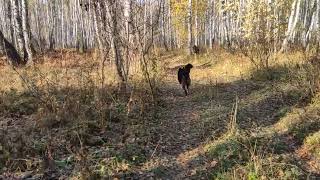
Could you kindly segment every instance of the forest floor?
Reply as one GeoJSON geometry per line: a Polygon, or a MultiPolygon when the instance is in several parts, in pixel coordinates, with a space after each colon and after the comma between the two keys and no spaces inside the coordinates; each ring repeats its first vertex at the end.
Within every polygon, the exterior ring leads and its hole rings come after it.
{"type": "MultiPolygon", "coordinates": [[[[315,169],[299,169],[306,168],[291,162],[298,160],[304,164],[298,153],[301,151],[302,139],[296,139],[292,133],[286,131],[278,134],[277,130],[284,130],[277,127],[286,116],[290,115],[292,110],[296,111],[309,102],[311,97],[305,93],[309,90],[297,86],[296,82],[288,83],[295,80],[288,73],[289,67],[281,66],[274,67],[271,80],[264,74],[250,74],[251,78],[245,77],[248,64],[233,59],[221,62],[212,60],[199,62],[198,57],[190,60],[196,63],[191,74],[193,78],[190,96],[185,96],[177,81],[176,73],[178,67],[172,58],[169,63],[165,63],[167,74],[161,89],[161,101],[163,105],[159,119],[160,125],[155,127],[160,137],[154,152],[156,154],[150,162],[164,162],[150,171],[154,177],[166,179],[208,179],[221,176],[222,179],[230,179],[225,173],[234,166],[239,166],[255,156],[272,156],[276,159],[278,154],[288,162],[284,163],[286,167],[277,167],[291,178],[309,175],[314,178],[319,176],[320,159],[310,158],[309,165],[315,169]],[[236,138],[237,144],[228,144],[232,138],[236,138]],[[240,63],[245,68],[236,68],[240,63]],[[231,128],[238,128],[236,134],[232,134],[235,129],[231,128]],[[257,145],[259,141],[268,143],[257,145]],[[252,157],[243,157],[248,153],[252,157]],[[290,172],[294,167],[298,169],[290,172]],[[231,138],[229,136],[236,136],[231,138]]],[[[276,175],[281,172],[257,172],[253,171],[253,177],[268,177],[268,173],[276,175]]],[[[316,125],[310,133],[319,131],[319,120],[314,120],[311,126],[316,125]]],[[[187,61],[178,59],[178,64],[187,61]]],[[[301,129],[310,128],[310,124],[301,129]]],[[[248,177],[239,175],[242,179],[248,177]]]]}
{"type": "MultiPolygon", "coordinates": [[[[1,124],[0,169],[4,177],[14,176],[32,179],[47,178],[77,179],[81,177],[87,179],[117,178],[122,179],[265,179],[273,178],[290,179],[308,178],[313,179],[320,178],[320,98],[315,91],[311,93],[310,79],[317,77],[316,69],[318,65],[301,60],[302,56],[296,54],[283,57],[281,59],[289,59],[274,65],[266,72],[253,70],[249,61],[238,55],[222,52],[218,54],[206,54],[198,56],[188,57],[174,53],[162,57],[160,67],[163,71],[158,84],[158,103],[155,109],[147,108],[145,116],[124,117],[126,102],[108,105],[108,128],[101,128],[101,103],[88,101],[95,92],[90,92],[90,80],[81,80],[79,90],[56,88],[51,87],[43,91],[41,98],[50,99],[50,105],[57,109],[49,112],[45,110],[47,103],[43,105],[28,92],[17,92],[8,86],[2,88],[1,115],[1,124]],[[189,96],[185,96],[177,80],[176,74],[179,66],[191,62],[194,66],[191,72],[192,83],[189,96]],[[41,104],[35,107],[31,103],[41,104]]],[[[2,85],[15,76],[2,69],[1,73],[11,78],[1,81],[2,85]]],[[[142,100],[148,106],[148,97],[140,94],[142,100]]],[[[53,74],[45,74],[49,77],[53,74]]]]}

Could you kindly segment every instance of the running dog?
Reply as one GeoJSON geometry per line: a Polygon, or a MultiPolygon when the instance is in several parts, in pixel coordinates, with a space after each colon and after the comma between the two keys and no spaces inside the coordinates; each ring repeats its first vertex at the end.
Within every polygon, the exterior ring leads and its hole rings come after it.
{"type": "Polygon", "coordinates": [[[184,66],[180,68],[179,67],[178,74],[178,80],[182,87],[184,91],[186,96],[189,94],[189,86],[191,85],[190,72],[191,68],[193,68],[193,65],[192,64],[188,64],[184,66]]]}

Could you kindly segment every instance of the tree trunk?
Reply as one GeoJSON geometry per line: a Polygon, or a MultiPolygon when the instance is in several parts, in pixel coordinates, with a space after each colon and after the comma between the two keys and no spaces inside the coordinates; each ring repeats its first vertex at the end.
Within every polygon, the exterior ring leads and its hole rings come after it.
{"type": "Polygon", "coordinates": [[[188,23],[187,21],[188,25],[188,52],[190,56],[192,54],[193,42],[192,26],[192,0],[188,0],[188,23]]]}
{"type": "Polygon", "coordinates": [[[198,0],[196,0],[195,5],[196,6],[195,9],[196,9],[194,14],[195,18],[195,26],[194,41],[195,45],[198,46],[199,44],[199,24],[198,20],[199,21],[197,8],[198,2],[198,0]]]}
{"type": "Polygon", "coordinates": [[[121,40],[119,27],[118,23],[119,14],[116,12],[120,11],[117,9],[119,5],[117,1],[112,2],[109,0],[107,2],[106,0],[107,6],[106,5],[107,10],[107,14],[110,22],[111,30],[111,48],[113,52],[115,65],[116,66],[117,74],[120,85],[120,87],[125,87],[124,85],[126,81],[125,74],[124,76],[123,69],[123,56],[120,44],[121,44],[121,40]]]}
{"type": "Polygon", "coordinates": [[[295,28],[299,19],[300,9],[301,0],[295,0],[292,5],[291,13],[288,24],[288,28],[286,34],[286,36],[282,44],[281,52],[285,51],[287,49],[288,43],[294,33],[295,28]]]}
{"type": "Polygon", "coordinates": [[[9,2],[8,5],[8,15],[10,26],[9,24],[10,29],[11,41],[13,46],[15,47],[16,43],[15,43],[16,41],[14,27],[15,22],[14,20],[12,6],[11,4],[13,3],[9,2]]]}
{"type": "Polygon", "coordinates": [[[13,65],[14,66],[18,66],[23,64],[24,63],[21,58],[18,52],[15,48],[4,36],[1,30],[0,33],[0,47],[2,47],[1,50],[2,48],[5,52],[5,56],[6,55],[9,61],[9,63],[13,65]]]}
{"type": "Polygon", "coordinates": [[[20,16],[18,0],[11,0],[11,4],[14,21],[14,29],[16,33],[17,41],[17,49],[20,56],[22,58],[23,58],[25,62],[26,60],[25,47],[24,43],[24,39],[22,27],[22,24],[20,16]]]}
{"type": "Polygon", "coordinates": [[[27,64],[33,64],[33,56],[31,48],[30,34],[30,30],[28,24],[28,11],[27,7],[26,0],[21,0],[22,10],[22,20],[23,34],[25,47],[28,58],[27,64]]]}
{"type": "MultiPolygon", "coordinates": [[[[316,29],[318,29],[319,31],[320,27],[320,0],[317,0],[317,11],[316,15],[317,13],[316,18],[317,16],[316,27],[315,25],[316,29]]],[[[317,43],[316,45],[318,54],[320,50],[320,34],[319,32],[315,35],[317,36],[316,39],[317,43]]]]}
{"type": "Polygon", "coordinates": [[[166,22],[165,11],[166,13],[165,8],[166,8],[164,0],[163,3],[161,0],[160,4],[161,2],[162,12],[162,18],[161,22],[162,22],[160,26],[161,26],[161,31],[162,37],[161,35],[162,40],[161,40],[163,44],[166,51],[170,50],[168,49],[167,40],[166,24],[166,22]]]}
{"type": "Polygon", "coordinates": [[[130,60],[129,51],[131,38],[130,29],[130,24],[132,20],[131,9],[132,4],[131,0],[125,0],[124,9],[125,27],[126,42],[125,53],[125,68],[123,70],[126,77],[128,76],[129,72],[129,66],[130,60]]]}
{"type": "Polygon", "coordinates": [[[100,6],[98,2],[97,5],[95,9],[94,8],[93,16],[95,32],[96,39],[97,41],[100,54],[100,57],[103,61],[105,54],[104,56],[103,48],[104,50],[103,45],[101,37],[101,31],[99,27],[100,27],[99,24],[100,26],[100,21],[98,21],[98,13],[100,10],[100,6]]]}

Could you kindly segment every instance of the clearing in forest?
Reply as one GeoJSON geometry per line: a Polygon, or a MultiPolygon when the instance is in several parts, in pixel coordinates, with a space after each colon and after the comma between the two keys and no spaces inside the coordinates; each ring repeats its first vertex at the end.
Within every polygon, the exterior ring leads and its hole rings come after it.
{"type": "MultiPolygon", "coordinates": [[[[126,107],[130,93],[117,95],[116,90],[109,88],[101,92],[95,85],[97,68],[95,64],[75,63],[80,65],[65,64],[57,65],[45,63],[41,69],[51,66],[47,71],[25,69],[14,73],[5,68],[0,73],[9,77],[1,80],[3,85],[0,104],[1,112],[1,153],[1,166],[7,167],[1,171],[20,177],[77,179],[81,177],[87,179],[115,178],[146,179],[236,179],[277,177],[294,178],[319,177],[319,166],[318,145],[320,124],[318,98],[317,93],[311,94],[308,79],[311,73],[315,77],[317,66],[301,59],[298,53],[295,60],[288,56],[281,57],[283,60],[273,65],[268,71],[254,70],[249,62],[238,54],[234,55],[222,51],[214,54],[210,53],[188,57],[173,53],[163,57],[159,66],[162,74],[157,83],[158,93],[156,106],[152,107],[148,104],[150,97],[141,90],[137,104],[145,102],[146,109],[143,115],[126,116],[126,107]],[[191,62],[195,67],[190,71],[192,80],[190,94],[186,97],[177,80],[177,70],[179,66],[191,62]],[[19,75],[27,77],[25,82],[21,83],[19,75]],[[100,97],[100,93],[105,93],[105,99],[100,97]],[[6,81],[14,82],[10,86],[6,81]],[[286,58],[292,60],[289,64],[286,58]]],[[[72,55],[68,59],[77,57],[79,55],[72,55]]]]}

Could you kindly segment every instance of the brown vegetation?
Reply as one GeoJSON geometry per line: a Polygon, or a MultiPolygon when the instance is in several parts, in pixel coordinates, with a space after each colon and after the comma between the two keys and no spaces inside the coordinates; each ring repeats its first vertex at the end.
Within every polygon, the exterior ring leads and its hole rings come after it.
{"type": "Polygon", "coordinates": [[[236,177],[241,179],[247,177],[287,177],[296,178],[315,177],[319,174],[318,139],[319,124],[318,117],[318,92],[316,84],[318,80],[316,60],[311,63],[301,60],[299,53],[280,57],[283,62],[271,66],[272,73],[252,70],[249,60],[223,51],[202,55],[198,58],[175,55],[162,56],[163,64],[158,66],[167,74],[157,81],[158,97],[157,106],[153,105],[150,90],[139,71],[129,80],[132,87],[128,87],[126,92],[119,92],[111,72],[112,66],[107,67],[105,87],[101,90],[101,74],[95,61],[86,61],[95,57],[94,53],[80,54],[70,51],[60,51],[39,57],[42,63],[28,69],[19,69],[15,72],[5,65],[1,70],[1,99],[0,105],[1,113],[1,155],[0,159],[3,176],[46,178],[116,178],[201,178],[216,177],[225,178],[236,177]],[[180,95],[175,71],[169,70],[186,61],[194,64],[192,94],[186,98],[180,95]]]}

